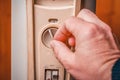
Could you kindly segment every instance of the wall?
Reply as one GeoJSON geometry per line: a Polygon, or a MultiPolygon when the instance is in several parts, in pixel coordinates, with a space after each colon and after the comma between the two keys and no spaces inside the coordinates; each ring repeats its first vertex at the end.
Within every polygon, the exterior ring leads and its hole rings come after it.
{"type": "Polygon", "coordinates": [[[116,35],[118,38],[120,42],[120,31],[119,33],[120,29],[120,7],[119,9],[120,5],[120,0],[96,0],[97,2],[97,10],[96,8],[97,17],[98,15],[100,19],[101,19],[109,25],[111,26],[109,27],[111,27],[114,34],[116,34],[116,35]]]}
{"type": "Polygon", "coordinates": [[[26,20],[26,0],[12,0],[12,80],[27,80],[27,40],[26,36],[27,38],[26,20]]]}
{"type": "Polygon", "coordinates": [[[11,78],[11,0],[0,0],[0,80],[10,80],[11,78]]]}

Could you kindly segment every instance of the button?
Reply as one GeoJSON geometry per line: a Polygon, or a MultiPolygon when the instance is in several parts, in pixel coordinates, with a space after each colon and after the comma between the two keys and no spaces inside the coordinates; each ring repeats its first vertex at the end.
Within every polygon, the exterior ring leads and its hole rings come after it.
{"type": "Polygon", "coordinates": [[[52,77],[51,73],[51,70],[46,70],[45,73],[45,80],[52,80],[51,75],[52,77]]]}
{"type": "Polygon", "coordinates": [[[58,70],[53,70],[52,73],[52,80],[58,80],[59,74],[58,75],[58,70]]]}

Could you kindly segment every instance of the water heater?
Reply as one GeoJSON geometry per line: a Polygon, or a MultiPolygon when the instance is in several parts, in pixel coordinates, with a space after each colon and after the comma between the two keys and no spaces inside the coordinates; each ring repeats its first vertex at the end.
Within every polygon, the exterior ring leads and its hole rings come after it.
{"type": "Polygon", "coordinates": [[[55,57],[53,52],[51,48],[50,47],[50,42],[53,38],[55,33],[59,27],[59,24],[63,24],[61,23],[71,16],[74,16],[79,12],[80,8],[80,0],[37,0],[35,5],[34,6],[34,18],[35,36],[35,54],[36,60],[35,58],[36,64],[36,79],[39,80],[62,80],[67,79],[66,72],[65,74],[64,68],[58,61],[55,57]]]}
{"type": "Polygon", "coordinates": [[[69,73],[66,72],[64,68],[58,61],[55,57],[53,52],[51,48],[50,47],[50,43],[54,36],[54,35],[59,27],[60,27],[59,24],[62,24],[65,20],[71,16],[76,16],[82,7],[84,7],[84,6],[80,4],[83,4],[83,1],[81,0],[27,0],[27,18],[28,26],[27,24],[28,36],[28,80],[70,80],[70,76],[69,73]]]}

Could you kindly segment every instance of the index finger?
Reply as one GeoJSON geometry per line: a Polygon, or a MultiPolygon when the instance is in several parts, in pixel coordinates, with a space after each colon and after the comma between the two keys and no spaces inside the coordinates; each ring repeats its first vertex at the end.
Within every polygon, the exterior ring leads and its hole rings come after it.
{"type": "Polygon", "coordinates": [[[59,28],[54,37],[55,40],[58,40],[64,42],[70,37],[72,36],[76,38],[78,35],[79,34],[81,33],[80,29],[81,30],[85,29],[85,26],[87,26],[87,22],[86,22],[83,20],[79,18],[74,17],[70,17],[72,18],[67,19],[61,27],[59,28]]]}

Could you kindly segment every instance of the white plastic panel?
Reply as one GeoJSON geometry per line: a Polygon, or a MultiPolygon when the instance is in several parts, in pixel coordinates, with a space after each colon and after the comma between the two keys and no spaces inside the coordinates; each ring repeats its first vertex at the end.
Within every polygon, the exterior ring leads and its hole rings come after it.
{"type": "MultiPolygon", "coordinates": [[[[49,36],[49,32],[45,31],[48,30],[50,28],[52,29],[54,27],[58,28],[60,27],[59,24],[60,24],[64,21],[71,16],[74,16],[77,9],[76,10],[77,2],[81,3],[80,2],[80,0],[36,0],[36,4],[34,6],[34,20],[35,36],[35,53],[36,57],[35,55],[36,65],[36,79],[39,80],[45,80],[45,71],[46,69],[55,70],[53,69],[58,70],[58,80],[64,80],[64,69],[63,67],[58,61],[55,57],[53,53],[51,48],[46,46],[47,44],[48,46],[51,39],[52,39],[50,35],[49,36]],[[50,38],[47,40],[45,39],[50,38]]],[[[53,71],[53,74],[57,73],[53,71]]],[[[49,78],[49,75],[48,76],[49,78]]]]}

